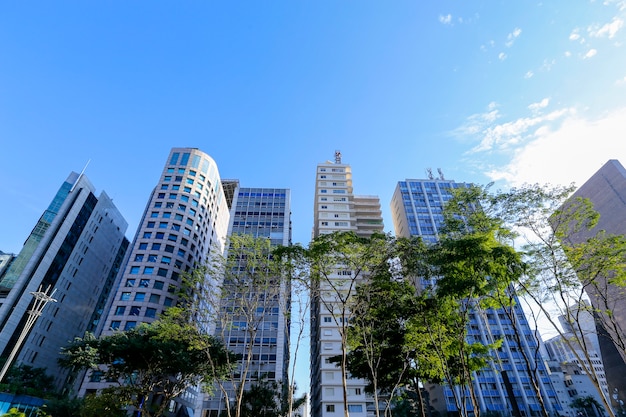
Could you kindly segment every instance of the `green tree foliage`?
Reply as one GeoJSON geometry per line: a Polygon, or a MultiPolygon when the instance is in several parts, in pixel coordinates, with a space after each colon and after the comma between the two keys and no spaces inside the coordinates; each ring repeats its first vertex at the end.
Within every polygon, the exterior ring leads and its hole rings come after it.
{"type": "Polygon", "coordinates": [[[56,392],[52,389],[54,378],[46,374],[46,370],[42,368],[38,368],[22,364],[20,365],[13,365],[5,376],[4,380],[0,385],[0,391],[19,395],[23,394],[30,395],[42,398],[48,398],[56,396],[56,392]]]}
{"type": "Polygon", "coordinates": [[[188,322],[183,311],[177,308],[171,308],[158,320],[149,324],[143,324],[130,330],[96,338],[89,334],[82,338],[78,338],[62,350],[63,357],[59,362],[64,366],[75,370],[82,369],[90,369],[101,373],[102,377],[110,381],[117,381],[119,386],[111,388],[111,393],[122,398],[135,398],[143,416],[161,416],[170,400],[181,394],[187,387],[199,384],[209,384],[217,377],[223,376],[228,371],[227,362],[229,353],[218,340],[200,331],[192,324],[188,322]],[[217,368],[209,365],[209,356],[214,364],[222,364],[217,368]],[[147,405],[152,405],[154,409],[149,414],[147,405]]]}
{"type": "Polygon", "coordinates": [[[25,417],[25,414],[21,412],[16,408],[11,408],[8,412],[8,413],[3,414],[2,417],[25,417]]]}

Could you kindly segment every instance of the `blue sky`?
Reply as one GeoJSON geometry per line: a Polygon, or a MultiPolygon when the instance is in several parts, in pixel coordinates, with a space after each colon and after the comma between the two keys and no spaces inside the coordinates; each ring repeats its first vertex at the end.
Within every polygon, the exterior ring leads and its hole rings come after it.
{"type": "Polygon", "coordinates": [[[289,187],[292,191],[294,242],[308,243],[312,225],[315,164],[332,158],[336,148],[343,152],[343,162],[352,164],[355,193],[380,195],[387,230],[393,230],[388,207],[397,180],[425,177],[426,168],[441,168],[447,178],[483,184],[494,180],[499,188],[521,183],[581,184],[609,159],[626,160],[626,0],[554,0],[549,2],[473,1],[274,1],[1,2],[0,12],[0,250],[17,253],[38,218],[70,171],[79,171],[90,161],[86,173],[99,191],[106,190],[130,224],[127,234],[131,239],[171,146],[197,147],[214,157],[222,178],[238,178],[245,187],[289,187]]]}

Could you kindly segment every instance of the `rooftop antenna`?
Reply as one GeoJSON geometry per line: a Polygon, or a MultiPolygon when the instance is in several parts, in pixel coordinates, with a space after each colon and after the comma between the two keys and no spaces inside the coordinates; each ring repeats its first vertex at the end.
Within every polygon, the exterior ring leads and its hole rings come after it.
{"type": "Polygon", "coordinates": [[[80,173],[72,187],[70,191],[70,192],[74,192],[73,191],[81,177],[83,176],[90,162],[90,158],[85,165],[83,169],[80,173]]]}
{"type": "Polygon", "coordinates": [[[335,150],[335,163],[337,164],[341,164],[341,152],[339,150],[335,150]]]}
{"type": "Polygon", "coordinates": [[[439,179],[443,181],[445,180],[445,178],[443,172],[441,168],[437,168],[438,173],[439,175],[439,179]]]}
{"type": "Polygon", "coordinates": [[[432,169],[431,168],[427,168],[426,170],[428,178],[428,179],[433,180],[434,178],[432,171],[432,169]]]}

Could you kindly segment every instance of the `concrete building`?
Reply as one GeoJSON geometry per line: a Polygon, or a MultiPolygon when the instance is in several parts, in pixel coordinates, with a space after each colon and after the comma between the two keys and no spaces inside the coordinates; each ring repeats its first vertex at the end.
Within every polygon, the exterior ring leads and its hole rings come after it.
{"type": "MultiPolygon", "coordinates": [[[[576,244],[584,241],[602,229],[610,234],[626,235],[626,170],[618,160],[609,160],[588,180],[573,194],[573,198],[580,197],[589,199],[600,216],[598,223],[592,231],[582,231],[570,237],[570,242],[576,244]]],[[[618,402],[626,400],[626,352],[616,347],[611,339],[615,339],[615,333],[610,338],[611,332],[601,324],[602,318],[598,317],[598,329],[600,344],[600,351],[604,362],[607,380],[611,396],[616,395],[616,407],[618,402]]],[[[610,310],[619,330],[620,337],[626,340],[626,297],[622,288],[606,282],[606,302],[603,296],[592,291],[587,291],[594,308],[601,311],[610,310]]],[[[603,277],[599,278],[604,281],[603,277]]]]}
{"type": "MultiPolygon", "coordinates": [[[[540,416],[540,407],[538,399],[532,388],[523,356],[528,357],[537,370],[542,399],[549,411],[560,411],[556,395],[548,377],[549,371],[538,351],[539,343],[528,323],[520,304],[516,303],[511,311],[500,309],[475,310],[471,312],[467,338],[468,342],[488,344],[500,339],[504,340],[502,346],[493,352],[493,358],[488,367],[475,373],[473,381],[474,387],[481,412],[494,412],[503,415],[508,415],[516,404],[523,416],[540,416]],[[521,346],[516,342],[515,333],[521,335],[521,346]],[[509,399],[515,397],[515,404],[509,399]]],[[[397,184],[391,203],[391,210],[396,235],[400,237],[421,236],[425,242],[436,243],[443,223],[443,209],[445,204],[451,197],[451,190],[469,185],[444,179],[440,172],[440,177],[436,178],[431,174],[428,179],[408,179],[397,184]]],[[[443,414],[457,412],[452,390],[460,391],[459,387],[429,385],[428,389],[431,406],[443,414]]],[[[417,283],[418,288],[432,286],[434,282],[423,280],[417,283]]]]}
{"type": "MultiPolygon", "coordinates": [[[[216,335],[224,341],[226,348],[244,357],[234,374],[236,386],[243,382],[246,389],[255,383],[262,381],[271,383],[276,382],[279,387],[288,385],[289,349],[289,333],[290,287],[285,282],[276,280],[281,283],[260,288],[233,285],[236,294],[228,294],[222,301],[222,311],[230,312],[216,322],[216,335]],[[254,315],[234,313],[250,309],[257,311],[254,315]]],[[[223,181],[223,187],[227,191],[227,199],[230,203],[230,219],[228,235],[247,235],[268,240],[268,250],[279,245],[288,246],[291,242],[291,225],[290,190],[282,188],[242,188],[236,180],[223,181]]],[[[233,401],[235,397],[234,388],[229,381],[224,381],[227,395],[216,388],[213,396],[205,396],[202,416],[217,417],[226,409],[225,401],[233,401]]],[[[241,260],[237,267],[245,281],[245,267],[241,260]]],[[[225,288],[229,288],[230,282],[224,282],[225,288]]]]}
{"type": "MultiPolygon", "coordinates": [[[[152,322],[167,308],[176,304],[176,290],[181,284],[180,274],[207,262],[212,253],[223,254],[228,226],[229,212],[217,166],[210,156],[195,148],[172,148],[154,189],[150,195],[141,221],[108,305],[107,314],[98,330],[99,334],[110,334],[117,330],[128,330],[143,322],[152,322]]],[[[79,394],[90,393],[107,386],[106,382],[101,381],[99,372],[89,372],[82,384],[79,394]]],[[[192,409],[197,401],[197,391],[189,390],[175,406],[177,413],[179,408],[192,409]]],[[[214,287],[218,277],[207,276],[204,285],[208,288],[214,287]]]]}
{"type": "Polygon", "coordinates": [[[93,331],[98,323],[111,286],[122,262],[128,243],[124,236],[128,224],[104,191],[97,198],[94,188],[85,175],[72,172],[62,185],[51,203],[38,221],[23,247],[0,281],[0,349],[2,356],[7,357],[15,345],[26,322],[33,304],[32,293],[53,288],[56,301],[46,306],[22,345],[15,362],[37,367],[47,368],[47,372],[55,378],[55,387],[60,390],[66,384],[67,372],[57,364],[60,349],[76,337],[82,337],[86,331],[93,331]]]}
{"type": "MultiPolygon", "coordinates": [[[[334,161],[318,164],[316,172],[313,237],[338,231],[351,231],[361,236],[368,236],[375,232],[383,232],[383,225],[379,199],[374,196],[355,196],[353,192],[351,166],[341,162],[341,155],[337,150],[334,161]]],[[[329,362],[329,358],[341,354],[341,343],[336,319],[337,312],[333,311],[332,302],[323,302],[319,299],[324,292],[323,287],[314,291],[321,296],[313,296],[311,306],[311,416],[316,417],[334,417],[343,411],[342,378],[340,369],[336,364],[329,362]]],[[[350,415],[355,417],[368,415],[368,408],[373,408],[373,400],[365,395],[364,388],[366,384],[362,379],[348,378],[348,408],[350,415]]],[[[331,279],[345,280],[345,271],[338,267],[336,273],[331,275],[331,279]]]]}
{"type": "Polygon", "coordinates": [[[0,252],[0,280],[2,279],[8,268],[13,261],[16,257],[16,255],[12,254],[5,253],[1,251],[0,252]]]}

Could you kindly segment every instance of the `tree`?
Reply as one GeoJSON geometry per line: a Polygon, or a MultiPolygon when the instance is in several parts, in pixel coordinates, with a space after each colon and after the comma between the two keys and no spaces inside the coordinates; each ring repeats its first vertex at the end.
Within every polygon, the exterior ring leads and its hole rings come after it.
{"type": "Polygon", "coordinates": [[[28,365],[21,364],[19,365],[13,365],[8,372],[4,380],[0,385],[0,391],[16,394],[23,394],[46,398],[56,396],[56,392],[49,387],[53,386],[54,378],[46,373],[44,368],[33,367],[28,365]]]}
{"type": "Polygon", "coordinates": [[[2,417],[25,417],[25,414],[21,412],[16,408],[11,408],[8,412],[8,413],[3,414],[2,417]]]}
{"type": "Polygon", "coordinates": [[[117,381],[118,386],[110,388],[110,393],[125,398],[134,397],[142,416],[161,416],[171,400],[183,393],[186,388],[200,384],[209,384],[217,377],[223,376],[228,371],[227,362],[230,355],[218,340],[198,330],[196,326],[187,321],[186,313],[181,308],[173,307],[166,311],[160,319],[149,324],[143,324],[133,329],[98,338],[88,334],[83,338],[77,338],[68,346],[62,350],[61,366],[76,369],[90,369],[111,381],[117,381]],[[212,359],[213,366],[209,365],[208,356],[212,359]],[[150,414],[148,408],[154,409],[150,414]]]}
{"type": "MultiPolygon", "coordinates": [[[[626,342],[612,313],[615,306],[625,302],[623,298],[610,298],[608,288],[612,286],[624,287],[626,283],[625,261],[626,257],[626,238],[622,236],[613,236],[595,228],[599,216],[589,200],[570,197],[575,187],[553,187],[534,184],[496,194],[500,217],[517,230],[523,241],[522,249],[527,268],[524,278],[517,283],[517,289],[552,326],[569,348],[580,364],[591,364],[593,359],[590,354],[591,346],[583,318],[589,312],[600,319],[615,344],[622,352],[626,352],[626,342]],[[585,302],[587,294],[594,295],[599,302],[592,306],[585,302]],[[570,330],[564,329],[559,325],[559,316],[563,318],[570,330]]],[[[614,416],[609,400],[601,388],[599,378],[593,366],[583,366],[595,386],[609,415],[614,416]]]]}
{"type": "Polygon", "coordinates": [[[603,415],[601,406],[596,399],[592,396],[586,396],[577,398],[571,403],[571,407],[576,409],[580,411],[586,417],[599,417],[603,415]]]}

